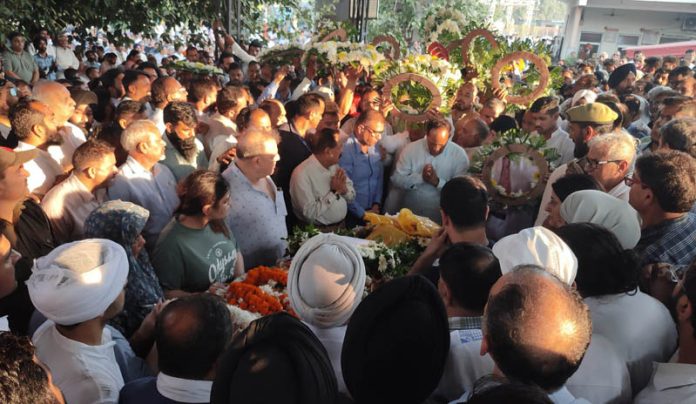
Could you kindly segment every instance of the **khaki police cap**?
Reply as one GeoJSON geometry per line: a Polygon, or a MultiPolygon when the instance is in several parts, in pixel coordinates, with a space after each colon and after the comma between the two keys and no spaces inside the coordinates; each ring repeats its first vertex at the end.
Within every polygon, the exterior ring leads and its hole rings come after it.
{"type": "Polygon", "coordinates": [[[607,124],[613,123],[618,117],[617,113],[607,106],[601,103],[596,102],[594,103],[590,103],[572,108],[566,112],[569,122],[582,123],[607,124]]]}

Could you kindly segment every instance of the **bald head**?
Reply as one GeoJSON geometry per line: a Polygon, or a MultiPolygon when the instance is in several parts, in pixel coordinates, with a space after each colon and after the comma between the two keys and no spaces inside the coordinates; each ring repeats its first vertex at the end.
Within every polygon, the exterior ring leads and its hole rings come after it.
{"type": "Polygon", "coordinates": [[[249,119],[249,127],[252,127],[262,129],[269,131],[272,129],[270,117],[263,109],[258,108],[251,111],[249,119]]]}
{"type": "Polygon", "coordinates": [[[41,80],[34,85],[32,93],[33,98],[47,105],[53,111],[57,125],[62,126],[67,122],[74,112],[75,108],[75,101],[71,98],[70,93],[66,87],[59,83],[53,81],[41,80]]]}
{"type": "Polygon", "coordinates": [[[484,315],[484,340],[485,350],[491,355],[499,369],[510,379],[514,379],[527,384],[536,384],[550,392],[559,389],[578,368],[589,344],[592,330],[589,310],[577,293],[551,274],[539,267],[526,266],[517,268],[500,278],[492,288],[484,315]]]}
{"type": "Polygon", "coordinates": [[[456,122],[455,129],[454,142],[464,148],[479,147],[487,139],[490,133],[490,130],[487,124],[481,119],[477,117],[464,117],[456,122]]]}
{"type": "Polygon", "coordinates": [[[223,300],[215,296],[207,294],[199,294],[178,299],[166,305],[156,320],[155,337],[159,355],[158,362],[160,370],[170,376],[182,378],[200,380],[210,377],[214,371],[214,366],[219,356],[223,352],[232,336],[232,324],[229,312],[223,300]]]}

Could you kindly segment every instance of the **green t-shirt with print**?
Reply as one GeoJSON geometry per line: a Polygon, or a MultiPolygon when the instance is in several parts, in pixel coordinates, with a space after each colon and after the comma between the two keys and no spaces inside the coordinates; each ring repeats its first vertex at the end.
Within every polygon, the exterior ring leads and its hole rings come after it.
{"type": "Polygon", "coordinates": [[[175,218],[164,228],[159,238],[153,254],[153,265],[164,290],[182,290],[188,292],[201,292],[207,290],[212,283],[219,282],[224,283],[232,280],[238,251],[238,245],[232,233],[229,238],[222,233],[215,233],[208,224],[204,229],[193,229],[180,224],[175,218]]]}

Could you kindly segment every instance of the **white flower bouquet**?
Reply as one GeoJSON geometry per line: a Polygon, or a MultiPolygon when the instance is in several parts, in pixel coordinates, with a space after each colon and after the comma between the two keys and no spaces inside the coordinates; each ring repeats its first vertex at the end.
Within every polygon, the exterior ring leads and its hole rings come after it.
{"type": "Polygon", "coordinates": [[[258,57],[258,60],[262,63],[269,63],[274,66],[293,65],[296,58],[301,58],[305,51],[303,46],[295,44],[286,44],[284,45],[277,45],[271,48],[264,49],[258,57]]]}
{"type": "Polygon", "coordinates": [[[364,44],[348,42],[326,41],[328,42],[317,42],[310,45],[307,49],[304,56],[305,65],[310,57],[316,57],[319,65],[326,69],[331,68],[336,68],[341,69],[350,66],[356,67],[362,66],[366,69],[371,69],[386,58],[379,52],[376,47],[370,44],[364,44]]]}
{"type": "Polygon", "coordinates": [[[429,44],[437,41],[445,45],[454,40],[459,39],[463,36],[459,28],[467,25],[467,19],[465,15],[458,10],[447,7],[439,7],[436,9],[432,9],[427,15],[422,27],[423,38],[427,38],[429,44]]]}
{"type": "MultiPolygon", "coordinates": [[[[439,109],[444,114],[449,112],[450,104],[449,100],[455,95],[461,83],[461,72],[446,60],[427,54],[412,55],[397,61],[385,60],[377,64],[374,69],[373,83],[379,86],[384,84],[397,75],[404,73],[413,73],[425,77],[435,85],[440,93],[443,101],[439,109]]],[[[423,114],[429,105],[432,98],[431,92],[421,84],[413,82],[403,82],[398,86],[393,86],[391,97],[396,107],[401,111],[415,110],[423,114]]]]}
{"type": "Polygon", "coordinates": [[[170,69],[170,68],[177,71],[181,71],[188,72],[199,75],[221,75],[225,73],[218,67],[198,62],[193,63],[185,60],[180,60],[168,64],[163,67],[170,69]]]}

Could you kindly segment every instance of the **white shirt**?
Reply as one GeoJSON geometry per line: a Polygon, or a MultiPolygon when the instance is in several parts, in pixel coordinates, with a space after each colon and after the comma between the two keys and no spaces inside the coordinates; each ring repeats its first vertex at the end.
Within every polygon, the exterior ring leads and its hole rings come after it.
{"type": "Polygon", "coordinates": [[[118,173],[108,190],[108,198],[112,200],[119,199],[137,204],[145,208],[150,212],[150,216],[145,226],[143,233],[149,246],[154,247],[161,231],[171,219],[179,203],[179,199],[176,193],[176,181],[171,171],[165,166],[159,163],[154,166],[152,172],[144,169],[136,160],[129,156],[126,161],[120,168],[118,173]]]}
{"type": "Polygon", "coordinates": [[[626,202],[629,202],[630,187],[626,185],[624,181],[620,181],[617,185],[607,192],[609,194],[613,196],[626,202]]]}
{"type": "Polygon", "coordinates": [[[209,165],[208,169],[215,172],[220,172],[220,164],[217,160],[218,157],[226,152],[231,148],[237,145],[237,140],[235,136],[230,134],[226,136],[218,136],[214,138],[211,147],[211,151],[209,161],[209,165]]]}
{"type": "Polygon", "coordinates": [[[346,175],[346,185],[348,192],[344,195],[338,195],[332,192],[330,187],[331,179],[340,167],[336,164],[327,169],[317,160],[316,155],[312,155],[296,167],[292,174],[290,184],[290,192],[294,212],[300,219],[309,223],[316,223],[320,225],[334,225],[345,219],[347,212],[347,203],[355,199],[355,192],[351,181],[346,175]]]}
{"type": "Polygon", "coordinates": [[[341,355],[343,343],[347,326],[343,326],[328,328],[322,328],[316,327],[309,323],[303,322],[315,335],[320,341],[326,350],[335,373],[338,385],[338,391],[344,393],[349,394],[342,375],[341,359],[341,355]]]}
{"type": "Polygon", "coordinates": [[[563,164],[552,171],[546,183],[545,188],[543,193],[537,218],[535,222],[535,226],[542,226],[544,221],[548,218],[549,214],[545,209],[551,199],[553,192],[552,184],[565,175],[568,167],[567,164],[563,164]]]}
{"type": "MultiPolygon", "coordinates": [[[[219,139],[224,139],[231,135],[236,137],[237,134],[237,125],[230,119],[217,112],[204,120],[209,127],[207,132],[203,138],[203,142],[205,149],[209,154],[212,161],[212,151],[219,139]]],[[[235,145],[236,143],[236,138],[235,139],[235,145]]]]}
{"type": "Polygon", "coordinates": [[[48,152],[54,160],[60,164],[63,168],[68,169],[72,166],[72,157],[76,149],[81,145],[86,142],[86,137],[83,131],[79,127],[67,121],[64,127],[64,131],[62,135],[63,141],[62,145],[53,145],[48,147],[48,152]]]}
{"type": "MultiPolygon", "coordinates": [[[[33,159],[24,163],[23,166],[29,173],[28,184],[29,191],[37,195],[42,196],[46,194],[53,186],[57,177],[63,174],[63,168],[44,150],[38,149],[38,155],[33,159]]],[[[37,148],[24,142],[19,141],[15,151],[23,151],[35,149],[37,148]]]]}
{"type": "Polygon", "coordinates": [[[612,342],[617,353],[623,357],[627,364],[631,379],[632,390],[636,392],[644,388],[649,381],[652,370],[652,361],[661,362],[667,361],[677,348],[677,332],[676,327],[668,310],[663,304],[645,293],[638,291],[634,295],[624,294],[610,295],[586,298],[585,301],[590,310],[592,318],[593,332],[604,336],[612,342]]]}
{"type": "Polygon", "coordinates": [[[41,206],[51,223],[51,227],[58,243],[63,243],[82,239],[84,234],[83,230],[84,222],[89,214],[103,202],[105,195],[103,190],[98,190],[97,196],[88,190],[80,180],[72,173],[66,180],[58,184],[48,192],[41,202],[41,206]]]}
{"type": "Polygon", "coordinates": [[[679,363],[653,363],[654,370],[649,385],[637,395],[633,404],[649,404],[658,403],[665,404],[696,403],[696,365],[679,363]]]}
{"type": "Polygon", "coordinates": [[[58,46],[55,49],[56,63],[58,70],[59,78],[64,78],[64,70],[69,69],[67,68],[79,69],[80,63],[74,53],[72,49],[58,46]]]}
{"type": "Polygon", "coordinates": [[[631,401],[632,395],[629,372],[624,359],[615,350],[611,342],[600,334],[594,334],[580,366],[576,372],[567,380],[566,387],[574,396],[582,397],[593,403],[627,403],[631,401]]]}
{"type": "Polygon", "coordinates": [[[460,338],[458,331],[450,331],[450,348],[442,377],[437,387],[431,396],[436,402],[448,402],[469,392],[473,391],[473,387],[476,380],[493,372],[494,366],[494,362],[488,354],[480,356],[481,340],[475,340],[463,343],[460,338]]]}
{"type": "Polygon", "coordinates": [[[393,185],[404,190],[402,207],[410,209],[414,214],[428,217],[438,223],[442,220],[439,210],[440,192],[447,181],[456,176],[465,174],[469,166],[469,160],[463,148],[450,141],[446,145],[440,154],[436,156],[431,155],[427,143],[427,137],[409,144],[405,147],[397,163],[396,169],[391,178],[393,185]],[[440,181],[437,186],[424,182],[422,174],[425,164],[431,164],[440,181]]]}
{"type": "Polygon", "coordinates": [[[160,133],[165,133],[166,128],[165,124],[163,120],[163,109],[158,108],[154,108],[152,111],[149,119],[154,122],[158,129],[160,133]]]}
{"type": "Polygon", "coordinates": [[[555,148],[560,158],[552,162],[555,167],[565,164],[573,160],[575,145],[567,132],[560,128],[558,128],[546,142],[546,148],[555,148]]]}
{"type": "Polygon", "coordinates": [[[74,404],[117,403],[120,389],[125,384],[114,353],[115,342],[113,342],[110,330],[105,328],[102,335],[102,345],[93,346],[69,339],[59,333],[54,323],[50,320],[43,323],[34,334],[32,340],[36,348],[36,356],[50,368],[53,376],[53,382],[61,389],[67,402],[74,404]]]}
{"type": "Polygon", "coordinates": [[[553,393],[548,395],[551,400],[554,404],[589,404],[591,403],[583,398],[575,398],[565,386],[553,393]]]}

